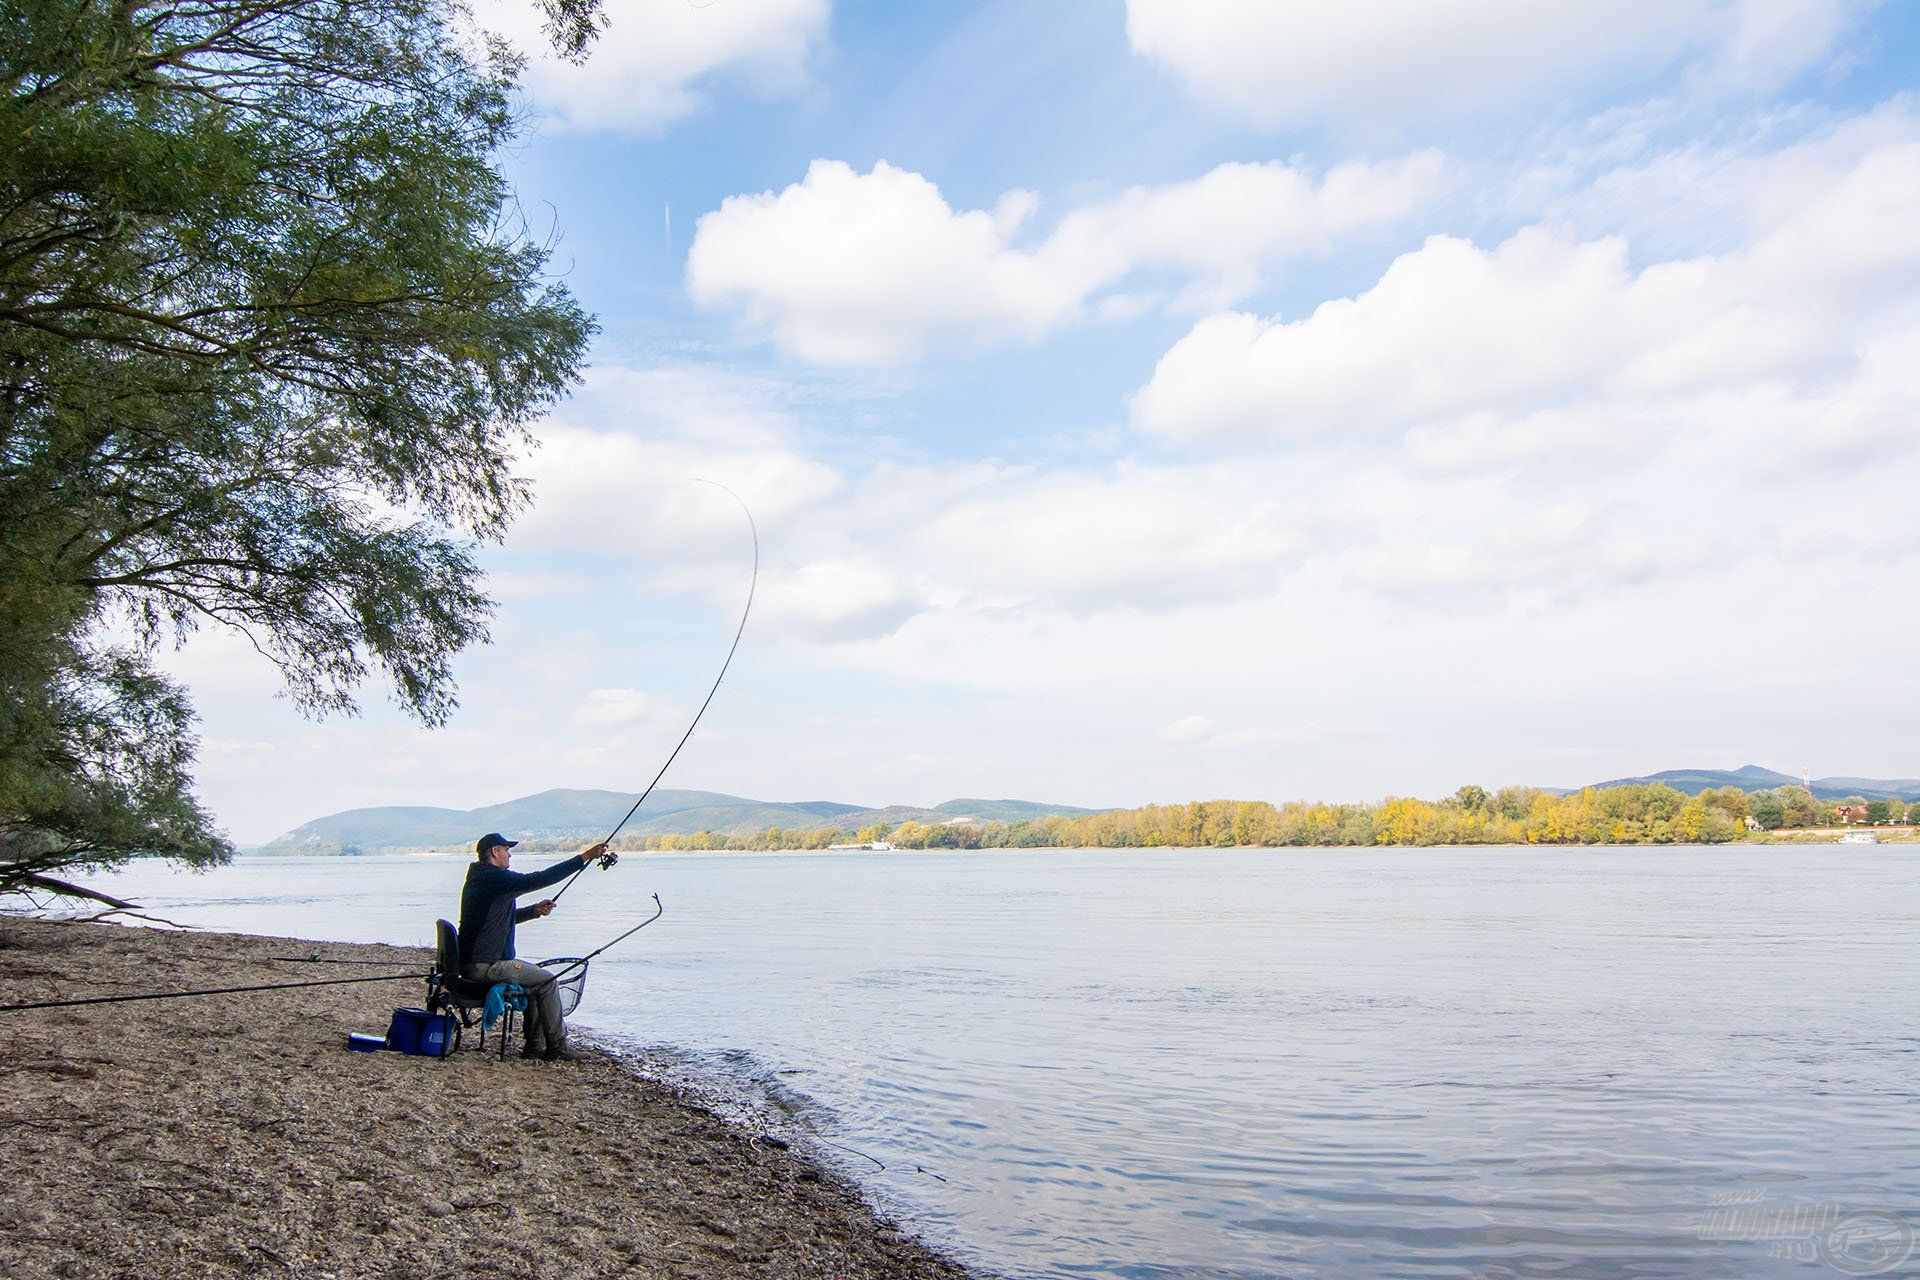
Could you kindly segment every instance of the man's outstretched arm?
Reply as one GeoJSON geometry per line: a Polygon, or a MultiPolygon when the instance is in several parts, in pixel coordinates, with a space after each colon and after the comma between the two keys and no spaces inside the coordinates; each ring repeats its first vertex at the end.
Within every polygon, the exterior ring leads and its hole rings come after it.
{"type": "Polygon", "coordinates": [[[499,868],[489,879],[499,892],[509,894],[516,897],[555,884],[605,856],[609,847],[604,843],[598,843],[576,855],[537,872],[519,873],[499,868]]]}

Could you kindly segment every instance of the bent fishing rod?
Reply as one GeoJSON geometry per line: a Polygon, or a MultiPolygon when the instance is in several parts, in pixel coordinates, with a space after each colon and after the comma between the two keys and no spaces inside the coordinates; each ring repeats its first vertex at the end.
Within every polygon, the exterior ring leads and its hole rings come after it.
{"type": "Polygon", "coordinates": [[[576,972],[585,970],[590,961],[624,940],[655,922],[664,914],[664,907],[657,892],[652,895],[656,910],[650,917],[622,933],[610,941],[584,956],[578,957],[561,957],[541,962],[554,968],[549,977],[524,988],[530,995],[567,980],[576,972]]]}
{"type": "MultiPolygon", "coordinates": [[[[662,779],[701,721],[725,677],[740,644],[756,592],[760,552],[756,523],[750,509],[741,497],[723,483],[690,476],[693,482],[711,485],[732,497],[746,515],[752,537],[753,560],[749,591],[727,655],[705,698],[680,739],[645,789],[601,844],[608,846],[630,820],[662,779]]],[[[556,903],[585,870],[585,865],[569,877],[552,899],[556,903]]],[[[617,855],[609,848],[601,860],[602,869],[610,869],[617,863],[617,855]]]]}

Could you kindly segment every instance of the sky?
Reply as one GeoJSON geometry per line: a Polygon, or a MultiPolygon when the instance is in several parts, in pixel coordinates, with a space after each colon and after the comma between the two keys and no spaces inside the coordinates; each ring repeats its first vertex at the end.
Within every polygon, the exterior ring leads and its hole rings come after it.
{"type": "Polygon", "coordinates": [[[557,272],[602,325],[582,387],[543,422],[522,466],[538,498],[484,562],[499,606],[490,642],[456,661],[462,706],[444,729],[414,725],[370,684],[359,717],[303,720],[243,639],[204,630],[165,658],[201,711],[200,795],[235,839],[256,843],[327,812],[386,803],[474,807],[557,786],[639,790],[678,739],[720,665],[747,590],[752,551],[741,510],[700,476],[737,490],[761,529],[759,595],[730,677],[664,784],[771,799],[926,804],[972,795],[1109,807],[1205,798],[1366,800],[1519,783],[1567,786],[1684,765],[1912,777],[1920,690],[1920,453],[1920,5],[1852,0],[1364,0],[1064,0],[927,6],[844,0],[605,0],[610,26],[582,67],[539,55],[538,14],[527,0],[484,0],[476,20],[533,51],[522,86],[529,132],[502,163],[557,272]]]}

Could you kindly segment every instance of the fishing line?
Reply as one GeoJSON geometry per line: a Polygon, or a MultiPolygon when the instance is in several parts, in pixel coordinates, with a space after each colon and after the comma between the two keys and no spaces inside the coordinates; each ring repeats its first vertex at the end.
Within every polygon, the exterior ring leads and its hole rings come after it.
{"type": "MultiPolygon", "coordinates": [[[[649,784],[602,843],[609,845],[657,785],[686,744],[717,693],[740,644],[756,592],[760,552],[756,523],[748,506],[733,490],[718,482],[690,476],[691,482],[711,485],[726,493],[738,503],[748,520],[753,542],[753,564],[748,595],[726,658],[700,707],[680,739],[649,784]]],[[[557,902],[585,869],[584,865],[568,879],[551,901],[557,902]]],[[[602,867],[611,869],[616,859],[610,849],[602,867]]]]}

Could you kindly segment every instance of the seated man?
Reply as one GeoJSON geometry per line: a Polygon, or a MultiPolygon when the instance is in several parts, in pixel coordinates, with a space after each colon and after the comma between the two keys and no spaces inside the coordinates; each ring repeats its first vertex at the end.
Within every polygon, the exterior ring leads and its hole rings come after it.
{"type": "Polygon", "coordinates": [[[476,843],[476,862],[469,868],[462,894],[458,936],[464,978],[490,984],[504,982],[522,986],[534,1002],[525,1019],[526,1039],[523,1057],[576,1061],[587,1056],[569,1049],[553,972],[515,958],[515,924],[551,913],[555,903],[549,899],[528,907],[516,907],[516,897],[554,884],[607,855],[608,846],[603,842],[539,872],[518,874],[509,869],[510,851],[518,843],[491,832],[476,843]]]}

